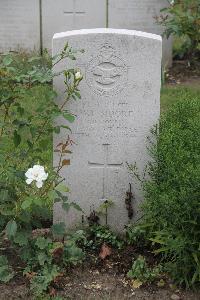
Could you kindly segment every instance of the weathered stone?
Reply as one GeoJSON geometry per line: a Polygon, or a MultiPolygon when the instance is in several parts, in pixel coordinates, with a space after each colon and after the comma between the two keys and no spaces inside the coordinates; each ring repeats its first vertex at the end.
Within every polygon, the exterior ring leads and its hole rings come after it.
{"type": "Polygon", "coordinates": [[[26,49],[30,50],[39,49],[40,41],[40,28],[39,5],[39,1],[35,0],[0,0],[0,51],[2,52],[10,50],[26,49]]]}
{"type": "MultiPolygon", "coordinates": [[[[109,0],[107,3],[107,0],[66,0],[36,0],[0,0],[0,51],[15,50],[19,48],[23,48],[31,50],[35,49],[39,50],[42,48],[52,49],[51,41],[54,33],[67,31],[75,29],[90,28],[102,28],[107,26],[111,28],[123,28],[143,31],[151,33],[161,34],[164,30],[156,24],[154,17],[160,14],[160,9],[170,4],[165,0],[109,0]]],[[[170,65],[172,58],[172,40],[163,39],[163,66],[170,65]]]]}
{"type": "Polygon", "coordinates": [[[55,32],[63,32],[75,29],[106,27],[106,0],[67,0],[69,1],[63,0],[42,0],[42,13],[43,35],[43,46],[48,49],[52,48],[51,41],[52,43],[52,38],[55,32]]]}
{"type": "MultiPolygon", "coordinates": [[[[88,216],[93,208],[97,209],[106,199],[113,200],[114,206],[108,210],[108,224],[117,231],[121,232],[129,220],[125,204],[126,193],[132,180],[128,172],[127,163],[136,163],[141,173],[149,158],[146,149],[146,139],[150,132],[150,128],[158,121],[160,105],[161,57],[162,45],[160,36],[129,30],[101,29],[79,30],[54,35],[53,42],[53,55],[59,53],[67,41],[73,48],[85,50],[84,54],[78,56],[76,62],[68,63],[68,67],[76,67],[81,69],[84,77],[80,89],[82,97],[81,101],[71,101],[66,107],[78,117],[72,125],[72,139],[76,144],[72,145],[71,165],[63,170],[62,174],[71,191],[70,200],[78,203],[88,216]]],[[[63,211],[61,205],[57,203],[54,209],[54,222],[64,221],[69,227],[81,222],[81,214],[72,209],[67,213],[63,211]]],[[[143,197],[142,193],[136,183],[133,187],[135,199],[133,200],[134,218],[138,218],[138,210],[143,197]]],[[[65,87],[62,76],[54,78],[54,88],[60,92],[57,102],[61,101],[65,87]]],[[[54,146],[66,138],[66,132],[62,131],[60,135],[55,135],[54,146]]],[[[55,71],[62,70],[66,62],[61,62],[56,66],[55,71]]],[[[58,158],[55,154],[55,165],[58,158]]]]}
{"type": "MultiPolygon", "coordinates": [[[[160,10],[165,7],[169,6],[169,1],[165,0],[122,0],[124,1],[118,0],[109,0],[109,19],[108,17],[109,23],[109,27],[114,28],[123,28],[142,31],[161,35],[164,29],[156,23],[155,17],[161,15],[160,10]]],[[[170,66],[172,62],[172,38],[167,39],[163,38],[163,66],[170,66]]]]}
{"type": "Polygon", "coordinates": [[[176,294],[172,294],[170,299],[173,300],[180,300],[182,298],[180,296],[176,294]]]}

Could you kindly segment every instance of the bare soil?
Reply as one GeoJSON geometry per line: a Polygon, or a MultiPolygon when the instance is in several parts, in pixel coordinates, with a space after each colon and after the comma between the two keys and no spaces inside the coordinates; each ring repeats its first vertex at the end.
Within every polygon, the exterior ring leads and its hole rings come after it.
{"type": "MultiPolygon", "coordinates": [[[[61,290],[56,291],[56,295],[62,296],[65,299],[83,300],[87,299],[94,300],[119,300],[124,299],[147,300],[168,300],[172,299],[177,300],[200,300],[200,292],[185,291],[171,287],[169,283],[166,283],[164,287],[160,288],[155,285],[147,285],[137,289],[131,288],[131,282],[122,274],[117,274],[112,271],[112,266],[107,262],[101,270],[95,268],[91,269],[79,266],[79,268],[73,270],[69,276],[64,278],[63,286],[61,290]]],[[[35,298],[30,295],[27,282],[23,279],[16,279],[8,284],[0,284],[0,300],[15,300],[17,299],[32,300],[35,298]]]]}
{"type": "Polygon", "coordinates": [[[187,61],[174,61],[173,64],[173,66],[168,70],[167,75],[167,84],[172,85],[176,85],[193,86],[200,87],[200,60],[195,66],[190,66],[187,61]]]}
{"type": "MultiPolygon", "coordinates": [[[[136,289],[132,284],[132,280],[128,279],[126,275],[131,265],[133,257],[137,256],[138,249],[128,246],[123,251],[112,250],[112,254],[105,260],[100,259],[97,253],[88,253],[87,257],[83,264],[67,271],[66,275],[62,277],[60,281],[53,286],[49,291],[50,294],[60,296],[64,299],[85,300],[83,299],[96,300],[118,300],[122,299],[149,300],[200,300],[200,291],[186,291],[176,288],[168,278],[164,278],[164,286],[160,287],[158,286],[159,280],[153,284],[148,284],[136,289]]],[[[0,300],[15,300],[17,299],[32,300],[35,298],[30,295],[28,281],[19,273],[9,284],[0,284],[0,300]]],[[[155,258],[150,254],[147,259],[150,264],[155,262],[155,258]]],[[[18,264],[16,268],[20,268],[18,264]]]]}

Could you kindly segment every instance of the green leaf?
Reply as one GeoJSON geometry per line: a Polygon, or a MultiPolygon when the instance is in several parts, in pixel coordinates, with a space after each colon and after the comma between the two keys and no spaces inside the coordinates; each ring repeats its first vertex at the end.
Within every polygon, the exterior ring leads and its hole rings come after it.
{"type": "Polygon", "coordinates": [[[14,238],[14,242],[20,246],[26,246],[28,243],[28,234],[25,232],[17,232],[15,237],[14,238]]]}
{"type": "Polygon", "coordinates": [[[14,237],[17,231],[17,224],[15,220],[12,220],[8,222],[6,226],[6,235],[7,235],[9,239],[13,237],[13,235],[14,237]]]}
{"type": "Polygon", "coordinates": [[[73,123],[75,119],[75,116],[69,113],[63,113],[63,117],[68,121],[71,123],[73,123]]]}
{"type": "Polygon", "coordinates": [[[47,144],[49,143],[49,139],[42,139],[44,140],[40,140],[39,143],[39,147],[43,149],[41,150],[46,150],[47,144]]]}
{"type": "Polygon", "coordinates": [[[38,255],[38,261],[41,266],[44,266],[45,261],[48,261],[48,257],[44,252],[40,252],[38,255]]]}
{"type": "Polygon", "coordinates": [[[23,107],[19,106],[18,106],[17,110],[21,116],[23,115],[25,110],[24,109],[23,107]]]}
{"type": "Polygon", "coordinates": [[[62,208],[67,212],[68,212],[70,208],[70,204],[66,202],[63,202],[62,204],[62,208]]]}
{"type": "Polygon", "coordinates": [[[66,184],[61,183],[59,184],[54,188],[58,191],[61,192],[69,192],[69,190],[70,192],[69,187],[66,186],[66,184]]]}
{"type": "Polygon", "coordinates": [[[32,62],[41,60],[41,57],[35,56],[31,57],[29,60],[28,58],[28,62],[32,62]]]}
{"type": "Polygon", "coordinates": [[[8,260],[6,256],[5,255],[1,255],[0,258],[0,266],[7,265],[8,264],[8,260]]]}
{"type": "Polygon", "coordinates": [[[21,208],[24,210],[28,209],[29,207],[30,209],[31,204],[32,206],[33,200],[31,197],[27,197],[29,198],[25,198],[27,199],[23,201],[21,205],[21,208]]]}
{"type": "Polygon", "coordinates": [[[10,65],[13,61],[12,57],[10,55],[6,55],[8,56],[5,56],[3,60],[3,64],[6,66],[10,65]]]}
{"type": "Polygon", "coordinates": [[[51,227],[53,235],[58,236],[59,236],[63,237],[66,231],[64,222],[60,222],[62,223],[55,224],[51,227]]]}
{"type": "Polygon", "coordinates": [[[81,97],[80,92],[76,91],[74,92],[77,98],[81,99],[81,97]]]}
{"type": "Polygon", "coordinates": [[[69,54],[69,58],[72,60],[76,60],[75,56],[71,54],[69,54]]]}
{"type": "Polygon", "coordinates": [[[49,199],[53,201],[55,200],[53,199],[55,199],[57,195],[55,190],[52,190],[47,193],[49,194],[47,194],[49,199]]]}
{"type": "Polygon", "coordinates": [[[48,247],[49,243],[51,243],[51,241],[48,237],[47,239],[43,237],[38,237],[35,244],[38,248],[42,250],[48,247]]]}
{"type": "Polygon", "coordinates": [[[34,197],[33,202],[34,204],[40,207],[43,206],[43,202],[41,198],[37,197],[34,197]]]}
{"type": "Polygon", "coordinates": [[[77,210],[83,212],[83,211],[80,206],[76,203],[75,202],[71,202],[70,205],[71,206],[75,208],[77,210]]]}
{"type": "Polygon", "coordinates": [[[14,132],[13,141],[15,146],[18,147],[21,142],[21,136],[17,133],[16,129],[14,132]]]}
{"type": "Polygon", "coordinates": [[[58,134],[60,133],[60,126],[57,126],[53,128],[54,132],[58,134]]]}
{"type": "Polygon", "coordinates": [[[25,175],[25,171],[15,170],[14,175],[15,173],[15,176],[24,180],[25,176],[24,173],[25,175]]]}
{"type": "Polygon", "coordinates": [[[11,278],[12,279],[14,275],[14,273],[10,267],[8,266],[8,262],[7,258],[3,255],[4,256],[0,256],[0,281],[4,282],[5,283],[9,282],[11,278]]]}
{"type": "Polygon", "coordinates": [[[71,128],[68,126],[62,125],[59,127],[64,128],[70,131],[71,132],[72,132],[71,128]]]}
{"type": "Polygon", "coordinates": [[[0,214],[4,216],[14,216],[15,214],[15,212],[12,205],[4,204],[6,205],[0,205],[0,214]]]}

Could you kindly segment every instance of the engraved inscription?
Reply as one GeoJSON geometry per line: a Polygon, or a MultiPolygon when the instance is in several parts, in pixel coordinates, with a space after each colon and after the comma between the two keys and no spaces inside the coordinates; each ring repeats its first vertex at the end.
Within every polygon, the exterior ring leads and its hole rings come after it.
{"type": "Polygon", "coordinates": [[[100,95],[105,96],[111,96],[116,94],[120,92],[125,86],[127,82],[128,74],[128,69],[123,60],[117,54],[114,48],[107,44],[104,44],[100,50],[100,54],[92,59],[89,63],[87,67],[86,78],[87,84],[91,87],[94,92],[100,95]]]}
{"type": "Polygon", "coordinates": [[[102,191],[103,189],[102,196],[102,200],[108,200],[104,197],[106,197],[106,188],[105,186],[107,182],[107,169],[110,168],[118,169],[122,167],[123,166],[123,162],[119,163],[116,163],[112,164],[108,162],[108,156],[109,148],[109,144],[103,144],[104,150],[104,163],[92,162],[88,161],[88,163],[89,167],[94,168],[102,168],[103,170],[103,184],[102,191]]]}
{"type": "Polygon", "coordinates": [[[85,15],[85,11],[78,10],[76,7],[76,0],[74,0],[73,3],[73,9],[70,11],[66,11],[62,12],[64,13],[64,15],[68,16],[72,16],[73,18],[73,25],[75,28],[76,22],[76,18],[79,17],[83,16],[85,15]]]}
{"type": "Polygon", "coordinates": [[[125,102],[116,104],[115,101],[104,102],[102,109],[101,105],[102,101],[101,99],[101,103],[95,102],[99,104],[95,107],[92,106],[90,101],[85,101],[81,108],[75,110],[75,114],[77,115],[77,124],[73,132],[75,135],[79,134],[87,136],[95,135],[97,130],[97,123],[101,128],[104,136],[113,138],[121,136],[131,137],[135,137],[137,134],[137,129],[133,125],[133,121],[136,116],[133,107],[129,105],[125,102]],[[86,123],[85,117],[88,119],[86,123]]]}

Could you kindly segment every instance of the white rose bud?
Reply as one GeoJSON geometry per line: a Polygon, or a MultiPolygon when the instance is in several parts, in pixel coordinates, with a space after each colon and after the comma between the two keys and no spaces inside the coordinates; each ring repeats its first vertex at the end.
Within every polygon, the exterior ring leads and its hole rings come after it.
{"type": "Polygon", "coordinates": [[[75,79],[77,80],[81,80],[82,79],[82,75],[80,71],[77,71],[75,74],[75,79]]]}

